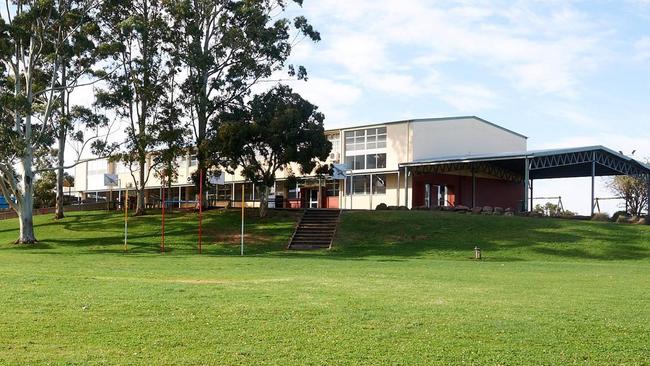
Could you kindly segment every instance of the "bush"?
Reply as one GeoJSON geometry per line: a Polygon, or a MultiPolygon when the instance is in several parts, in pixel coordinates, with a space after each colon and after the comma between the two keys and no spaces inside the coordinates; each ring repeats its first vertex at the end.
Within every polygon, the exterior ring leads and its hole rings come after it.
{"type": "Polygon", "coordinates": [[[630,223],[630,221],[627,216],[621,215],[618,216],[617,215],[615,220],[613,215],[612,220],[613,221],[617,223],[630,223]]]}
{"type": "Polygon", "coordinates": [[[381,203],[376,206],[376,210],[388,210],[388,206],[384,203],[381,203]]]}
{"type": "Polygon", "coordinates": [[[609,215],[606,213],[596,213],[592,216],[591,220],[594,221],[609,221],[609,215]]]}
{"type": "Polygon", "coordinates": [[[619,222],[619,218],[621,217],[628,218],[628,215],[626,211],[621,210],[616,212],[612,215],[611,220],[614,222],[619,222]]]}

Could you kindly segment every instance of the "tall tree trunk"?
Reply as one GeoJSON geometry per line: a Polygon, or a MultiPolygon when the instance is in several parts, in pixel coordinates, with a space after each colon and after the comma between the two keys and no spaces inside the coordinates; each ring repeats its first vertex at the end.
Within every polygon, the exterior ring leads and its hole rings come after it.
{"type": "Polygon", "coordinates": [[[64,171],[63,167],[64,163],[65,146],[65,131],[63,130],[63,126],[60,127],[58,145],[57,162],[59,165],[56,172],[56,195],[55,216],[54,218],[58,220],[64,218],[64,171]],[[62,134],[64,137],[61,137],[62,134]]]}
{"type": "Polygon", "coordinates": [[[58,132],[58,142],[57,163],[59,167],[56,172],[57,175],[56,180],[56,192],[55,217],[56,220],[64,218],[64,192],[63,188],[64,178],[65,149],[67,130],[67,125],[66,90],[66,67],[62,61],[61,76],[61,113],[58,132]]]}
{"type": "Polygon", "coordinates": [[[18,205],[19,209],[17,213],[19,217],[20,228],[19,237],[16,241],[17,244],[32,244],[37,242],[34,232],[33,221],[33,184],[32,157],[33,155],[31,147],[27,147],[25,156],[23,158],[19,166],[19,173],[21,177],[21,184],[23,188],[22,196],[22,200],[18,199],[18,205]]]}
{"type": "Polygon", "coordinates": [[[146,215],[145,202],[145,191],[146,193],[145,174],[146,162],[143,158],[139,162],[139,182],[137,186],[138,187],[137,194],[137,202],[135,215],[138,216],[142,215],[146,215]]]}
{"type": "Polygon", "coordinates": [[[259,214],[261,218],[263,218],[267,217],[268,213],[268,198],[270,189],[271,188],[265,185],[261,185],[257,187],[257,191],[259,196],[260,203],[259,214]]]}

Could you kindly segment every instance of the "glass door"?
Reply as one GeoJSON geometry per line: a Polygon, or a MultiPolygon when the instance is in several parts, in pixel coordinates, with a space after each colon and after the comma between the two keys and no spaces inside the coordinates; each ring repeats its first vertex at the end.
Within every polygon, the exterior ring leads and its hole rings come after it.
{"type": "Polygon", "coordinates": [[[316,189],[312,189],[310,190],[309,203],[309,207],[312,208],[318,208],[318,190],[316,189]]]}
{"type": "Polygon", "coordinates": [[[431,206],[431,185],[427,183],[425,186],[424,199],[425,207],[430,208],[431,206]]]}

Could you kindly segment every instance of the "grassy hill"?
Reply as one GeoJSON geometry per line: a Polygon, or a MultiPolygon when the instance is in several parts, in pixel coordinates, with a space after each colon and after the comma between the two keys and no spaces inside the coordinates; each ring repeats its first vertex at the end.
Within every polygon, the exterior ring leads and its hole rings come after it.
{"type": "Polygon", "coordinates": [[[158,254],[160,216],[132,218],[129,252],[123,253],[123,223],[120,213],[75,213],[58,223],[45,216],[37,217],[37,235],[42,242],[32,248],[9,244],[16,236],[16,220],[0,222],[0,364],[253,364],[347,364],[351,365],[472,364],[650,364],[650,227],[588,222],[416,212],[345,212],[334,249],[329,252],[284,252],[296,218],[291,212],[280,212],[265,220],[247,217],[247,257],[238,257],[239,212],[211,212],[206,215],[205,255],[196,255],[196,214],[173,214],[168,223],[168,253],[158,254]],[[484,262],[469,259],[476,244],[484,250],[484,262]]]}
{"type": "Polygon", "coordinates": [[[601,260],[607,261],[624,260],[646,260],[650,258],[650,226],[567,220],[560,219],[473,215],[433,212],[382,211],[370,213],[357,211],[346,213],[337,240],[336,251],[353,256],[388,255],[392,256],[463,260],[473,256],[473,250],[476,245],[482,249],[484,259],[488,261],[511,261],[534,260],[548,261],[601,260]]]}

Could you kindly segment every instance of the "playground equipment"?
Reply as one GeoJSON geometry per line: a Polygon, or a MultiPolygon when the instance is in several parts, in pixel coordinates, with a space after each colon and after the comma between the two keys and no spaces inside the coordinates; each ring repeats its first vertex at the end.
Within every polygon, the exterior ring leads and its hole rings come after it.
{"type": "Polygon", "coordinates": [[[597,209],[598,213],[602,212],[601,211],[600,205],[600,201],[615,200],[624,200],[625,202],[625,212],[628,212],[628,205],[627,200],[623,197],[596,197],[594,200],[593,204],[592,209],[597,209]]]}

